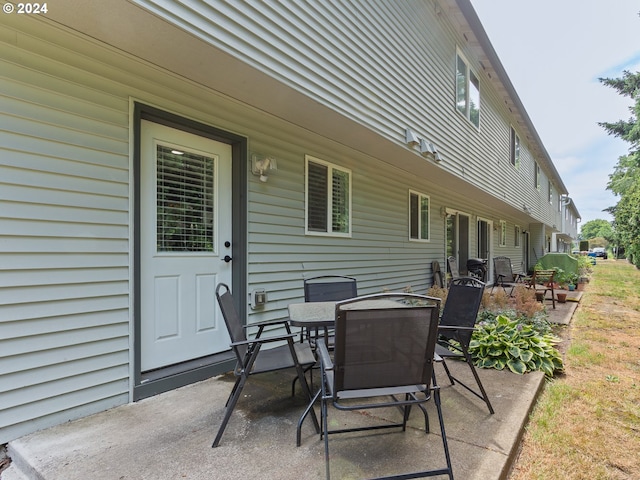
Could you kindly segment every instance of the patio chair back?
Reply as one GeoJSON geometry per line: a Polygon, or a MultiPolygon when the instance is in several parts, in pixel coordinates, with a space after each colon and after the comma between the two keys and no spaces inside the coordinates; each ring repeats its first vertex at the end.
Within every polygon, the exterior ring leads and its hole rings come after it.
{"type": "Polygon", "coordinates": [[[334,275],[328,275],[310,278],[304,280],[304,288],[305,302],[316,302],[339,301],[356,297],[357,295],[357,283],[355,278],[346,276],[334,275]]]}
{"type": "Polygon", "coordinates": [[[451,275],[452,279],[455,279],[460,277],[459,269],[458,264],[456,257],[450,255],[447,259],[447,263],[449,272],[451,275]]]}
{"type": "MultiPolygon", "coordinates": [[[[428,414],[423,404],[431,399],[434,400],[440,426],[440,436],[445,454],[446,466],[424,471],[381,477],[386,479],[397,478],[417,478],[440,475],[453,477],[440,400],[439,389],[432,381],[435,346],[438,334],[439,299],[408,293],[385,293],[364,296],[336,303],[336,330],[334,360],[330,357],[326,345],[321,342],[318,347],[322,378],[321,401],[322,431],[324,435],[325,451],[326,479],[330,480],[330,469],[329,438],[330,434],[401,427],[405,431],[412,405],[417,406],[424,415],[425,431],[429,432],[428,414]],[[363,410],[388,407],[395,407],[403,413],[400,421],[373,425],[329,430],[329,401],[338,410],[363,410]]],[[[433,461],[430,452],[425,452],[424,459],[433,461]]],[[[354,442],[351,447],[356,451],[361,447],[354,442]]],[[[350,448],[346,439],[341,448],[350,448]]]]}
{"type": "Polygon", "coordinates": [[[500,256],[493,259],[494,265],[494,269],[495,279],[496,283],[502,283],[504,282],[511,283],[516,281],[516,277],[513,272],[510,258],[504,256],[500,256]]]}
{"type": "Polygon", "coordinates": [[[352,390],[386,388],[390,387],[423,385],[428,389],[431,379],[438,322],[438,305],[412,305],[393,301],[408,299],[404,294],[380,294],[337,303],[336,309],[335,368],[334,393],[339,396],[341,392],[352,390]]]}
{"type": "MultiPolygon", "coordinates": [[[[449,289],[446,302],[443,309],[440,325],[454,327],[462,327],[466,329],[472,329],[476,323],[478,313],[482,300],[485,284],[482,282],[472,277],[462,277],[452,280],[449,289]]],[[[468,346],[472,334],[472,330],[461,330],[456,330],[440,331],[441,335],[451,337],[460,342],[468,346]]]]}
{"type": "Polygon", "coordinates": [[[247,346],[242,344],[236,345],[247,340],[246,334],[246,330],[243,325],[234,303],[232,295],[227,285],[221,282],[216,289],[216,295],[219,306],[228,331],[230,338],[232,344],[236,344],[234,351],[236,351],[239,363],[245,357],[247,350],[247,346]],[[226,291],[222,292],[223,288],[226,291]]]}

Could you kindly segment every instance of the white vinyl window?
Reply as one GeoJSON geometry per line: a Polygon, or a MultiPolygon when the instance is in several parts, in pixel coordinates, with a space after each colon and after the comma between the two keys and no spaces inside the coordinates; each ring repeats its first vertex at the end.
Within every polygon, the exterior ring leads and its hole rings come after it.
{"type": "Polygon", "coordinates": [[[521,228],[519,225],[515,225],[514,230],[514,245],[515,247],[519,247],[520,246],[521,228]]]}
{"type": "Polygon", "coordinates": [[[537,162],[536,161],[534,168],[534,184],[536,189],[539,190],[541,189],[540,179],[541,173],[540,168],[537,162]]]}
{"type": "Polygon", "coordinates": [[[548,184],[548,200],[551,205],[553,202],[553,186],[551,181],[549,179],[548,184]]]}
{"type": "Polygon", "coordinates": [[[458,53],[456,57],[456,109],[473,124],[479,128],[480,116],[480,88],[479,81],[477,77],[462,54],[458,53]]]}
{"type": "Polygon", "coordinates": [[[330,163],[310,156],[306,156],[306,234],[320,234],[340,236],[350,236],[351,232],[351,171],[330,163]]]}
{"type": "Polygon", "coordinates": [[[503,247],[506,246],[507,230],[507,222],[503,220],[500,220],[500,241],[499,246],[503,247]]]}
{"type": "Polygon", "coordinates": [[[514,167],[519,168],[520,164],[520,139],[513,127],[511,127],[510,132],[510,162],[514,167]]]}
{"type": "Polygon", "coordinates": [[[430,196],[409,190],[409,208],[410,240],[430,241],[430,196]]]}

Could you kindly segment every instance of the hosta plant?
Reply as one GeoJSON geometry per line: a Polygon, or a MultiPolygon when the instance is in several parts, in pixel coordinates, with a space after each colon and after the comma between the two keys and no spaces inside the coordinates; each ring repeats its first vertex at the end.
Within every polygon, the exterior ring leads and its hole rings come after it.
{"type": "Polygon", "coordinates": [[[541,334],[532,325],[519,322],[504,315],[499,315],[492,321],[479,322],[476,327],[469,346],[469,351],[476,365],[482,368],[494,368],[500,370],[507,368],[516,374],[522,374],[532,371],[541,371],[550,377],[556,372],[563,371],[563,362],[560,352],[554,347],[560,340],[552,334],[541,334]]]}

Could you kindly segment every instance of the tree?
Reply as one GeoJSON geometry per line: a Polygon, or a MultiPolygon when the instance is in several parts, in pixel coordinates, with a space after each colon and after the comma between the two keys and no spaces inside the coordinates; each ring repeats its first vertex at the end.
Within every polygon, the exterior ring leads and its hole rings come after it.
{"type": "Polygon", "coordinates": [[[609,177],[607,188],[620,198],[617,204],[607,209],[614,217],[614,227],[621,246],[625,249],[629,259],[640,269],[640,72],[632,73],[624,70],[622,78],[612,79],[599,79],[602,83],[615,89],[623,96],[628,96],[633,100],[633,104],[630,108],[631,116],[628,120],[623,120],[613,123],[604,122],[599,124],[610,134],[618,137],[631,144],[628,155],[620,157],[614,171],[609,177]]]}
{"type": "Polygon", "coordinates": [[[613,242],[615,238],[615,234],[612,226],[609,221],[601,219],[596,219],[584,223],[581,228],[580,238],[583,240],[589,240],[598,237],[602,237],[608,241],[606,242],[613,242]]]}

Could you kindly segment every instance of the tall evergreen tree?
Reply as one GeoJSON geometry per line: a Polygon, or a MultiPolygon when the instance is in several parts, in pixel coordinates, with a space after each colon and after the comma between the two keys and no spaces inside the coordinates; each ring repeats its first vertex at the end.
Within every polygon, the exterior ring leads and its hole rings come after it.
{"type": "Polygon", "coordinates": [[[599,80],[604,84],[617,90],[621,95],[629,97],[633,100],[633,104],[630,108],[631,116],[628,120],[623,120],[613,123],[603,122],[599,124],[610,134],[614,135],[631,144],[628,154],[620,157],[614,171],[609,177],[607,188],[620,198],[619,202],[614,206],[610,207],[606,210],[613,214],[616,233],[629,258],[640,269],[640,72],[632,73],[624,70],[622,78],[611,79],[607,78],[599,80]]]}

